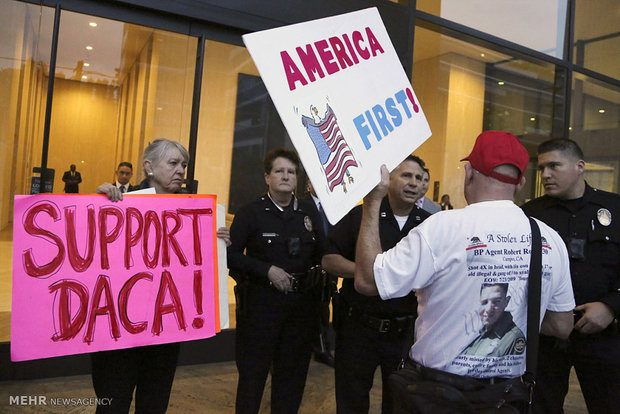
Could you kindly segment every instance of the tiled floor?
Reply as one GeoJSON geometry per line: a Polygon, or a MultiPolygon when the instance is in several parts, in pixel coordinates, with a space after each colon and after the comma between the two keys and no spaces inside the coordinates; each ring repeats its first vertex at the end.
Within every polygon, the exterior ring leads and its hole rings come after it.
{"type": "MultiPolygon", "coordinates": [[[[174,383],[168,413],[196,413],[219,414],[234,412],[234,405],[237,375],[235,364],[231,362],[178,367],[174,383]]],[[[53,398],[78,398],[82,399],[94,397],[90,376],[75,376],[40,380],[0,382],[0,413],[95,413],[93,406],[50,405],[53,398]],[[48,405],[30,406],[9,405],[11,396],[45,396],[48,405]]],[[[312,361],[301,408],[299,414],[335,413],[334,382],[333,369],[312,361]]],[[[565,414],[587,414],[581,393],[573,375],[571,379],[571,389],[565,405],[565,414]]],[[[377,371],[375,378],[375,386],[371,393],[371,403],[370,414],[380,414],[381,378],[377,371]]],[[[268,381],[260,413],[269,413],[269,383],[268,381]]]]}

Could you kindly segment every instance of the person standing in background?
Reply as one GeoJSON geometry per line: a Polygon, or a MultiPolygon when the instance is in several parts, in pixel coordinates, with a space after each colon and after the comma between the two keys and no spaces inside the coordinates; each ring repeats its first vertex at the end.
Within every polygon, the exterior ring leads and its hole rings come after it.
{"type": "Polygon", "coordinates": [[[441,198],[441,200],[440,204],[441,210],[451,210],[454,208],[453,207],[450,201],[450,197],[448,194],[444,194],[441,198]]]}
{"type": "Polygon", "coordinates": [[[79,193],[79,185],[82,181],[80,172],[76,171],[76,165],[71,163],[69,171],[64,172],[62,180],[65,184],[64,191],[66,193],[79,193]]]}
{"type": "Polygon", "coordinates": [[[133,175],[133,167],[131,163],[126,161],[120,162],[115,173],[116,175],[116,179],[115,186],[123,193],[124,193],[136,190],[130,183],[130,181],[133,175]]]}
{"type": "Polygon", "coordinates": [[[430,213],[430,214],[434,214],[441,211],[441,207],[436,203],[429,198],[425,196],[429,188],[430,182],[430,173],[429,169],[423,166],[423,178],[421,187],[422,189],[422,197],[415,203],[418,207],[430,213]]]}

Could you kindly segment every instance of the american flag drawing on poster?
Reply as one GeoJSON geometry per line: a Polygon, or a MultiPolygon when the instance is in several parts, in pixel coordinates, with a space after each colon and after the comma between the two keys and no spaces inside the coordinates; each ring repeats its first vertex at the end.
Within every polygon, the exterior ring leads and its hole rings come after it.
{"type": "Polygon", "coordinates": [[[344,192],[347,192],[346,183],[353,183],[354,179],[349,172],[349,167],[358,167],[358,164],[350,148],[344,138],[338,124],[337,119],[331,107],[327,104],[327,109],[323,118],[319,117],[317,107],[311,106],[312,117],[302,115],[302,123],[306,130],[314,145],[323,168],[329,189],[332,193],[334,188],[341,184],[344,192]]]}

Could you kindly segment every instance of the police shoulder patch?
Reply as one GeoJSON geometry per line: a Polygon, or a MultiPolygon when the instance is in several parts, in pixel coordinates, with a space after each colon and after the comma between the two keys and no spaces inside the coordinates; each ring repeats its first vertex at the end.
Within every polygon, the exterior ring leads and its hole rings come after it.
{"type": "Polygon", "coordinates": [[[526,340],[524,338],[520,337],[515,341],[514,348],[516,354],[521,354],[524,352],[526,344],[526,340]]]}

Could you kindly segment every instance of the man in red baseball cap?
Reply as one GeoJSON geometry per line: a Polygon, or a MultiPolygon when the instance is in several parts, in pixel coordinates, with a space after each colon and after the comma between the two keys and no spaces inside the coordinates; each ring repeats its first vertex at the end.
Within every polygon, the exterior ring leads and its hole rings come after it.
{"type": "Polygon", "coordinates": [[[478,136],[470,154],[460,161],[469,161],[469,164],[465,164],[466,177],[464,191],[465,197],[469,205],[475,202],[475,200],[503,199],[514,200],[514,195],[521,190],[525,183],[524,173],[529,161],[529,154],[515,135],[504,131],[485,131],[478,136]],[[476,173],[480,174],[485,177],[475,181],[476,173]],[[482,198],[478,194],[481,190],[484,194],[482,198]]]}
{"type": "MultiPolygon", "coordinates": [[[[356,248],[355,273],[355,287],[358,292],[368,295],[379,295],[384,300],[401,297],[415,290],[418,301],[418,317],[415,324],[415,341],[409,352],[408,364],[423,377],[450,378],[451,387],[478,382],[485,384],[512,380],[506,389],[522,389],[523,383],[516,379],[524,374],[527,343],[521,335],[510,344],[511,352],[498,352],[514,326],[526,333],[527,305],[527,285],[530,257],[530,224],[524,213],[514,202],[514,196],[525,184],[524,172],[529,161],[528,153],[516,136],[504,131],[486,131],[479,135],[470,154],[466,157],[464,191],[468,207],[438,212],[413,229],[392,249],[382,253],[379,237],[380,204],[388,185],[388,171],[382,166],[382,181],[364,198],[362,221],[356,248]],[[501,284],[510,300],[505,307],[499,295],[484,298],[485,309],[501,316],[501,321],[491,328],[479,317],[481,291],[490,284],[501,284]],[[475,341],[483,348],[474,354],[466,350],[475,341]]],[[[572,330],[573,294],[569,271],[569,260],[564,242],[556,232],[542,222],[537,222],[546,243],[542,261],[545,270],[541,292],[541,333],[566,339],[572,330]]],[[[415,399],[397,395],[393,397],[395,412],[443,412],[440,399],[420,399],[424,407],[403,405],[415,399]]],[[[497,403],[523,410],[525,401],[512,401],[507,393],[501,401],[487,401],[489,407],[497,403]]]]}

